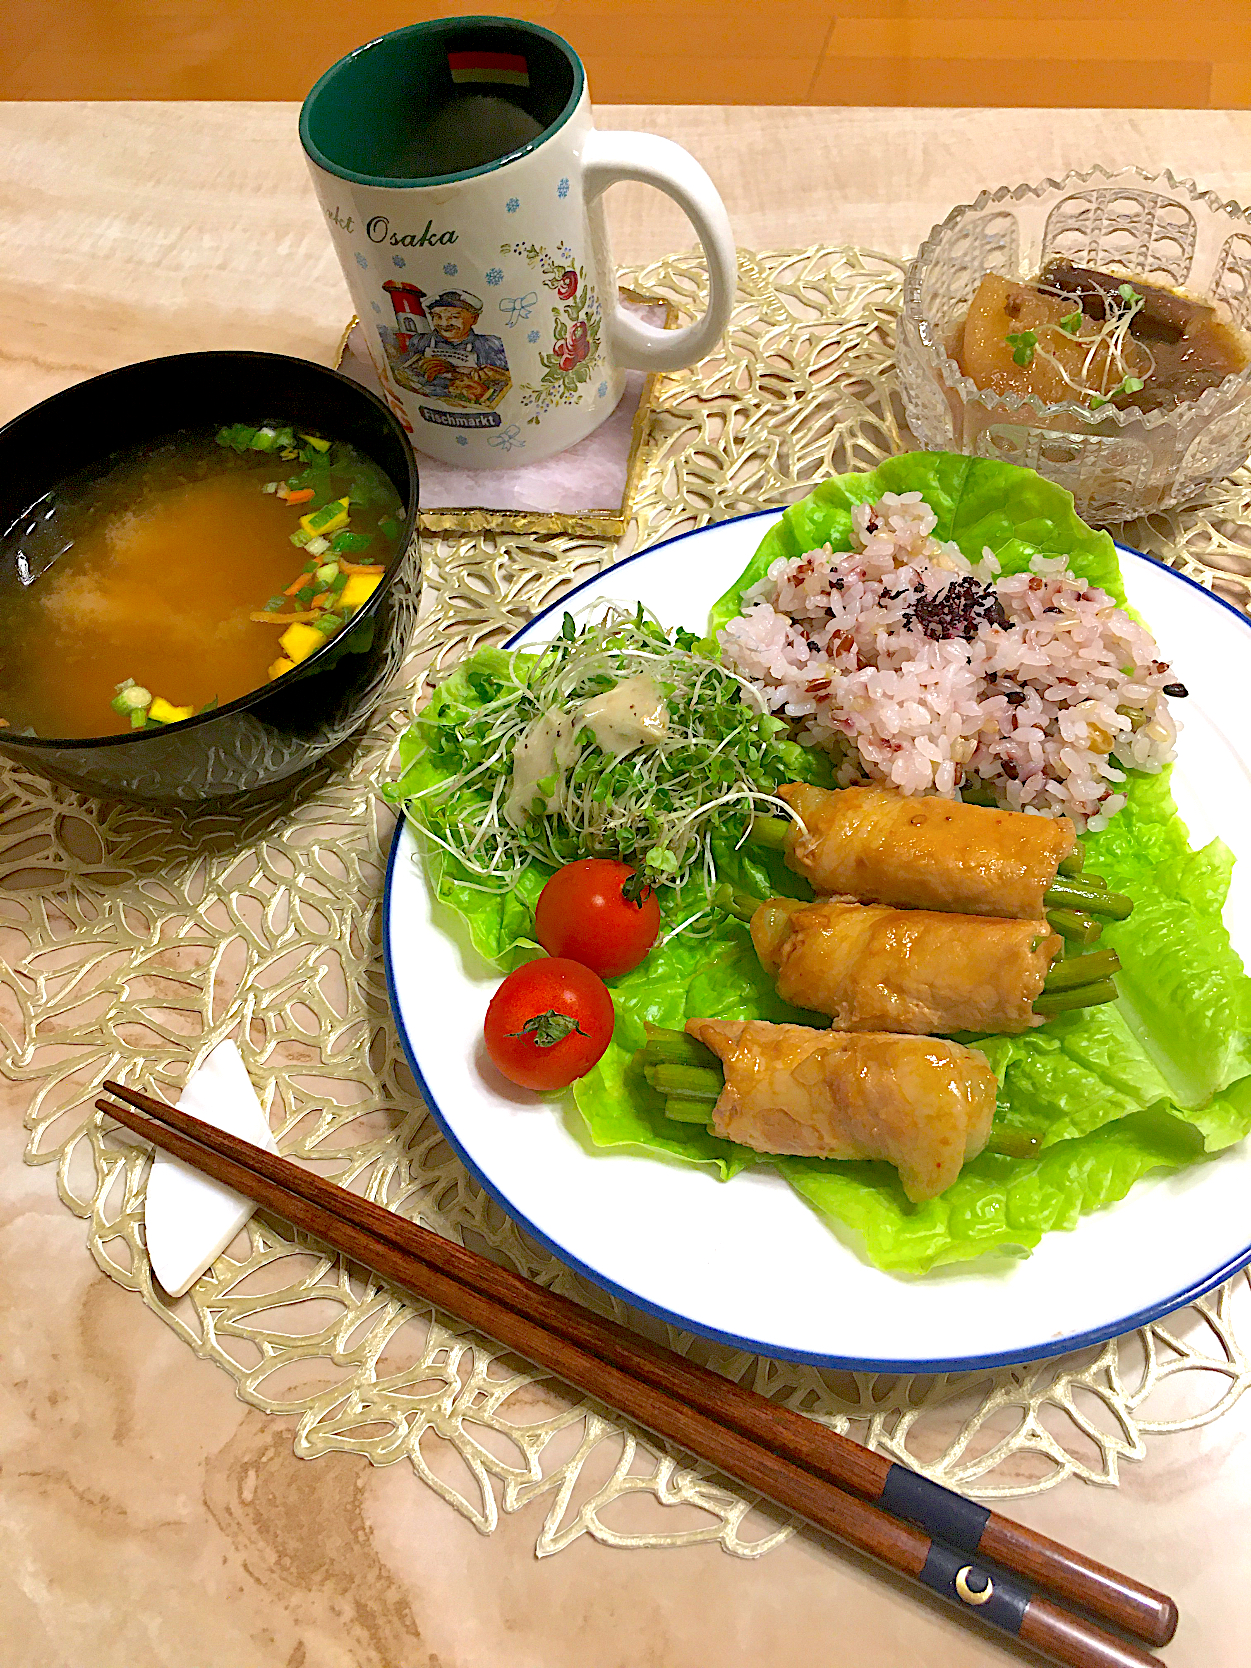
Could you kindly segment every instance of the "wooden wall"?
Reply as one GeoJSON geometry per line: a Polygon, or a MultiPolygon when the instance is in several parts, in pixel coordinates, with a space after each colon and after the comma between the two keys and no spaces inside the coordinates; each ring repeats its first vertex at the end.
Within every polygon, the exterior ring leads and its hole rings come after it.
{"type": "Polygon", "coordinates": [[[480,10],[531,18],[566,36],[584,56],[594,99],[600,103],[1159,107],[1251,107],[1251,0],[649,0],[483,0],[481,7],[429,4],[423,0],[0,0],[0,98],[17,99],[297,99],[340,54],[381,32],[424,18],[480,10]]]}

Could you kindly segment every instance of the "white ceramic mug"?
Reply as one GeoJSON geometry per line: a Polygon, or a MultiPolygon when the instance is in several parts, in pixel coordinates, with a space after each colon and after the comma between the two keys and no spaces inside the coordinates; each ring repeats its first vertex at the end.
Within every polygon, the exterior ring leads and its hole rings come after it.
{"type": "Polygon", "coordinates": [[[545,458],[581,440],[609,416],[622,396],[626,369],[675,370],[711,351],[728,323],[735,287],[735,253],[727,213],[708,175],[682,147],[654,135],[594,130],[583,65],[566,41],[539,26],[503,18],[468,17],[420,23],[374,40],[333,65],[310,91],[301,110],[300,133],[314,183],[387,399],[421,452],[463,467],[506,467],[545,458]],[[623,179],[652,184],[674,199],[690,218],[707,257],[710,285],[706,313],[686,328],[663,332],[621,310],[601,201],[608,186],[623,179]]]}

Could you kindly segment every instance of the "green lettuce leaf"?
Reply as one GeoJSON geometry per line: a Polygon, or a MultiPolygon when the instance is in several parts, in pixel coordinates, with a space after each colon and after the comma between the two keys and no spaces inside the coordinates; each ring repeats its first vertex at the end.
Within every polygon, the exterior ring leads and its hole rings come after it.
{"type": "Polygon", "coordinates": [[[837,1231],[839,1225],[852,1229],[879,1268],[912,1274],[989,1253],[1012,1254],[1033,1249],[1046,1231],[1074,1228],[1081,1215],[1123,1198],[1137,1180],[1152,1171],[1177,1169],[1203,1156],[1194,1132],[1166,1113],[1147,1111],[1123,1117],[1086,1136],[1058,1143],[1031,1159],[1013,1159],[987,1152],[965,1166],[955,1183],[940,1196],[915,1207],[907,1202],[895,1171],[888,1165],[785,1158],[776,1161],[778,1170],[806,1202],[837,1231]]]}
{"type": "Polygon", "coordinates": [[[742,575],[712,607],[708,630],[714,634],[739,613],[742,594],[762,579],[775,560],[794,558],[828,543],[834,551],[851,549],[851,511],[857,504],[878,499],[885,493],[921,492],[938,517],[935,537],[955,542],[969,559],[980,560],[985,546],[993,551],[1005,572],[1023,571],[1033,556],[1069,555],[1072,568],[1121,602],[1125,600],[1115,546],[1108,534],[1091,529],[1075,515],[1072,495],[1032,471],[1004,463],[949,454],[907,453],[888,458],[872,472],[831,478],[789,509],[768,533],[742,575]]]}
{"type": "MultiPolygon", "coordinates": [[[[426,873],[435,896],[465,921],[474,949],[486,960],[507,969],[541,952],[533,937],[533,909],[550,871],[532,863],[521,875],[516,886],[501,893],[482,889],[455,856],[444,851],[419,830],[426,873]]],[[[465,762],[456,742],[463,718],[485,698],[475,684],[475,673],[495,670],[508,657],[498,649],[482,650],[445,680],[399,742],[399,777],[383,788],[384,797],[396,804],[457,774],[465,762]]],[[[471,820],[490,794],[466,791],[457,813],[471,820]]]]}

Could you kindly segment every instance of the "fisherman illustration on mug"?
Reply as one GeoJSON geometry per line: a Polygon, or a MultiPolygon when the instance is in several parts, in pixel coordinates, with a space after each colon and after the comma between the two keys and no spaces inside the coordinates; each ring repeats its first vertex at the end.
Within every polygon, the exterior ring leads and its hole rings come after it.
{"type": "Polygon", "coordinates": [[[512,384],[504,345],[500,337],[478,332],[475,327],[483,308],[482,300],[466,290],[447,290],[423,304],[425,326],[404,337],[405,358],[396,371],[397,379],[422,394],[461,404],[495,407],[512,384]]]}

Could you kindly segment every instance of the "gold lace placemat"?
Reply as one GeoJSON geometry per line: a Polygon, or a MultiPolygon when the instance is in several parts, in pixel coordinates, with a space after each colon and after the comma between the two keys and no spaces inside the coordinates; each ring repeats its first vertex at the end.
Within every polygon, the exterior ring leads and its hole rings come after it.
{"type": "MultiPolygon", "coordinates": [[[[380,944],[382,883],[393,818],[373,790],[435,667],[513,629],[567,587],[631,548],[713,520],[793,500],[828,473],[867,467],[905,444],[892,370],[902,268],[893,258],[825,246],[811,251],[740,255],[738,304],[720,356],[661,382],[632,526],[617,545],[599,537],[440,533],[426,539],[424,609],[405,675],[367,733],[274,810],[190,819],[84,801],[0,764],[0,1005],[8,1075],[29,1087],[27,1162],[47,1166],[64,1203],[85,1220],[90,1254],[204,1358],[230,1373],[247,1403],[297,1417],[296,1453],[359,1452],[377,1465],[404,1461],[482,1531],[534,1501],[537,1551],[554,1553],[585,1533],[612,1545],[670,1546],[711,1539],[740,1556],[758,1556],[790,1532],[790,1525],[448,1319],[403,1298],[262,1214],[184,1299],[174,1302],[153,1286],[141,1232],[145,1161],[88,1112],[99,1082],[111,1074],[173,1099],[194,1062],[225,1036],[237,1038],[283,1151],[536,1279],[609,1312],[627,1313],[524,1237],[458,1164],[414,1089],[389,1018],[380,944]]],[[[1149,1439],[1219,1417],[1251,1382],[1245,1276],[1163,1322],[1073,1357],[993,1372],[921,1378],[835,1373],[742,1355],[627,1317],[757,1389],[969,1493],[999,1497],[1052,1487],[1070,1475],[1113,1486],[1123,1461],[1145,1459],[1149,1439]]],[[[1246,606],[1251,590],[1251,472],[1243,470],[1199,508],[1130,527],[1123,536],[1246,606]]],[[[669,258],[630,275],[641,289],[668,296],[688,316],[702,306],[703,267],[695,258],[669,258]]]]}

